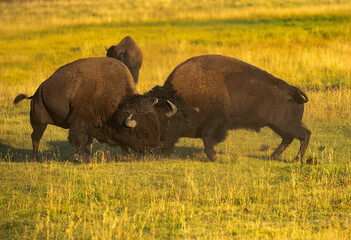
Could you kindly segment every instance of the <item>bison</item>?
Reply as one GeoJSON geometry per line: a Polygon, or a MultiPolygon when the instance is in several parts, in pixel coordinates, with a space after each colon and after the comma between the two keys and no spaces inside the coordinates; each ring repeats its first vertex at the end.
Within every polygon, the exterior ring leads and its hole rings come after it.
{"type": "Polygon", "coordinates": [[[282,138],[282,142],[271,155],[271,159],[277,159],[295,138],[300,140],[301,146],[296,159],[300,158],[302,162],[308,144],[311,132],[301,124],[305,104],[308,100],[306,94],[299,89],[272,75],[254,66],[234,58],[218,55],[204,55],[191,58],[177,66],[171,73],[162,87],[157,86],[144,95],[153,98],[158,98],[158,102],[155,107],[158,113],[160,123],[162,151],[170,153],[174,145],[180,137],[199,138],[203,140],[206,156],[213,161],[217,158],[214,146],[226,138],[228,129],[251,129],[257,131],[266,126],[270,128],[282,138]]]}
{"type": "Polygon", "coordinates": [[[140,70],[142,63],[142,53],[140,49],[136,43],[130,36],[127,36],[121,40],[117,45],[112,46],[107,49],[105,46],[105,48],[107,52],[107,57],[109,57],[117,59],[123,62],[128,68],[133,76],[134,82],[136,85],[138,82],[139,70],[140,70]]]}
{"type": "Polygon", "coordinates": [[[84,160],[89,153],[87,146],[95,139],[110,145],[119,145],[124,153],[128,151],[128,146],[139,152],[151,151],[159,145],[159,121],[151,100],[137,93],[131,74],[123,63],[113,58],[101,57],[80,59],[61,67],[51,76],[41,84],[33,96],[29,97],[23,94],[18,95],[14,100],[15,104],[26,98],[31,100],[30,120],[33,130],[31,135],[33,147],[33,159],[38,160],[38,148],[39,142],[48,124],[54,125],[69,130],[68,141],[76,148],[75,157],[84,160]]]}

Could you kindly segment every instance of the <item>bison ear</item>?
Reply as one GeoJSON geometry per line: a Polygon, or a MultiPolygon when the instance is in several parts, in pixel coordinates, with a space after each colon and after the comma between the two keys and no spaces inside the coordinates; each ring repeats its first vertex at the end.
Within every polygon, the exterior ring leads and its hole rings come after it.
{"type": "Polygon", "coordinates": [[[120,61],[123,61],[121,62],[126,63],[127,62],[129,58],[129,54],[127,50],[125,50],[125,51],[120,53],[119,56],[120,61]]]}
{"type": "Polygon", "coordinates": [[[137,121],[133,120],[132,119],[133,114],[130,114],[125,120],[124,122],[125,126],[130,127],[128,128],[132,128],[136,127],[137,123],[137,121]]]}

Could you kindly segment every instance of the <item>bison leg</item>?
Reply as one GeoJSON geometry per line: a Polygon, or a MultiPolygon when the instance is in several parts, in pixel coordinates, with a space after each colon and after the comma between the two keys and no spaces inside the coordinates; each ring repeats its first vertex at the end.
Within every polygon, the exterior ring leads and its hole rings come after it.
{"type": "Polygon", "coordinates": [[[225,120],[216,118],[214,118],[204,124],[201,130],[201,137],[203,141],[205,150],[205,154],[206,154],[209,160],[214,161],[216,160],[216,152],[214,148],[214,144],[215,145],[225,140],[225,139],[227,135],[227,127],[225,120]]]}
{"type": "Polygon", "coordinates": [[[299,139],[301,143],[300,149],[298,154],[295,160],[298,160],[300,155],[301,162],[302,160],[306,151],[308,145],[311,132],[307,129],[301,126],[299,126],[292,128],[283,131],[278,128],[274,127],[271,126],[272,130],[274,131],[283,138],[282,142],[273,153],[271,156],[271,159],[277,159],[282,153],[290,144],[293,140],[295,138],[299,139]]]}
{"type": "Polygon", "coordinates": [[[311,131],[303,127],[301,127],[299,132],[300,134],[300,136],[296,137],[300,140],[301,146],[300,144],[300,149],[295,159],[295,160],[299,160],[299,158],[302,163],[303,159],[303,158],[307,149],[307,148],[309,141],[311,133],[311,131]],[[300,154],[300,158],[299,156],[300,154]]]}
{"type": "Polygon", "coordinates": [[[47,124],[37,124],[39,125],[32,124],[33,131],[31,135],[32,140],[33,152],[33,159],[34,161],[38,161],[38,149],[40,140],[42,137],[45,130],[47,126],[47,124]]]}
{"type": "Polygon", "coordinates": [[[214,146],[216,143],[212,137],[202,137],[203,141],[205,150],[204,151],[207,156],[208,159],[212,161],[216,161],[217,157],[216,156],[216,152],[214,148],[214,146]]]}
{"type": "Polygon", "coordinates": [[[283,137],[281,144],[277,147],[273,153],[271,154],[270,159],[275,160],[277,160],[279,157],[288,146],[290,145],[294,138],[289,136],[284,136],[286,137],[283,137]]]}
{"type": "Polygon", "coordinates": [[[85,161],[90,153],[90,152],[87,147],[88,145],[92,143],[92,138],[88,136],[88,135],[84,129],[80,128],[71,127],[69,130],[69,134],[68,139],[71,144],[76,148],[76,150],[74,154],[74,158],[78,160],[83,160],[85,161]]]}

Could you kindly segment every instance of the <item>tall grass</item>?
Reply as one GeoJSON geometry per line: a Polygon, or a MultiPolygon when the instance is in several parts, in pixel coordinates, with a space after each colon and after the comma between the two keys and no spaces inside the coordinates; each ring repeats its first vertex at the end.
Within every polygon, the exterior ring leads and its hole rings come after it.
{"type": "Polygon", "coordinates": [[[200,0],[104,1],[73,0],[69,1],[0,1],[0,239],[214,239],[350,239],[351,169],[350,161],[351,149],[351,92],[350,87],[351,57],[351,2],[346,0],[321,0],[263,1],[259,0],[217,1],[200,0]],[[307,154],[313,164],[294,164],[290,161],[295,157],[300,144],[296,140],[284,153],[280,161],[268,161],[267,157],[281,140],[269,129],[264,128],[260,133],[243,130],[231,131],[226,141],[216,146],[219,162],[213,163],[207,162],[200,139],[180,139],[171,158],[133,155],[128,158],[121,157],[118,150],[95,142],[92,146],[92,163],[77,165],[69,161],[74,149],[67,141],[67,131],[53,126],[48,126],[40,145],[42,163],[31,163],[31,149],[29,115],[29,102],[24,101],[15,107],[11,102],[20,91],[31,95],[43,81],[62,65],[83,57],[106,56],[104,45],[109,46],[117,43],[126,35],[132,36],[143,51],[144,59],[140,74],[138,90],[142,94],[157,84],[162,84],[171,71],[181,62],[193,56],[203,54],[222,54],[238,58],[257,66],[305,90],[310,100],[305,106],[304,122],[313,133],[307,154]]]}
{"type": "Polygon", "coordinates": [[[80,166],[50,162],[42,164],[30,163],[11,164],[2,162],[0,166],[3,173],[3,183],[0,187],[2,192],[11,193],[1,197],[1,202],[3,207],[2,234],[16,238],[26,239],[59,238],[129,239],[144,238],[196,238],[205,239],[222,238],[229,239],[236,237],[249,239],[259,237],[285,239],[315,239],[346,238],[350,236],[350,181],[351,177],[350,164],[345,167],[334,165],[323,165],[315,167],[302,167],[298,165],[287,165],[275,162],[254,161],[247,165],[247,160],[239,158],[233,163],[222,164],[167,160],[155,161],[151,160],[123,163],[94,163],[80,166]],[[10,209],[17,209],[16,213],[10,209]]]}

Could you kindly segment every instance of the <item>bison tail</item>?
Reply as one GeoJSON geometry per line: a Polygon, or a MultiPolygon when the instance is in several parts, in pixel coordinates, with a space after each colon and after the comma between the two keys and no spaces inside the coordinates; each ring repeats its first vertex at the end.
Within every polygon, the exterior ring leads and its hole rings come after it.
{"type": "Polygon", "coordinates": [[[308,98],[306,94],[304,92],[297,88],[293,86],[290,86],[289,91],[290,89],[290,94],[293,98],[295,102],[296,101],[299,104],[303,104],[308,102],[308,98]]]}
{"type": "Polygon", "coordinates": [[[24,94],[20,94],[15,98],[13,103],[16,104],[23,100],[24,99],[30,99],[34,96],[28,97],[24,94]]]}

